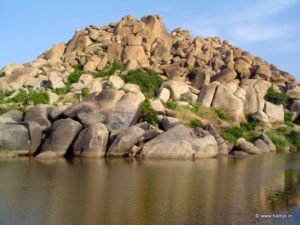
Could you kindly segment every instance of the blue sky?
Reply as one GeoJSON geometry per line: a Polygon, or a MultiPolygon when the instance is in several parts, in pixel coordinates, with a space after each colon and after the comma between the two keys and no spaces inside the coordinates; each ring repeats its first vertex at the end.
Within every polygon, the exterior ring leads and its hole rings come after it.
{"type": "Polygon", "coordinates": [[[300,0],[230,0],[226,1],[220,0],[203,1],[199,0],[182,1],[170,0],[112,0],[108,1],[86,0],[82,1],[76,0],[28,0],[24,1],[18,0],[0,0],[0,67],[12,62],[18,62],[23,63],[34,59],[40,54],[51,47],[55,43],[67,42],[73,35],[76,29],[85,27],[91,24],[104,25],[110,22],[117,22],[125,15],[130,14],[137,18],[151,14],[158,14],[162,16],[166,26],[169,31],[178,27],[190,30],[193,35],[206,36],[219,36],[244,49],[276,65],[281,69],[287,71],[296,76],[299,82],[300,78],[300,0]]]}

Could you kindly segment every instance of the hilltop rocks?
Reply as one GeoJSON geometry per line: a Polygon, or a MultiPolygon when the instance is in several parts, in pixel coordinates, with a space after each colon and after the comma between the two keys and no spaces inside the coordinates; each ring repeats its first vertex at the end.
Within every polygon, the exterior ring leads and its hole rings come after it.
{"type": "Polygon", "coordinates": [[[191,129],[187,128],[182,125],[177,125],[156,137],[144,145],[142,153],[142,157],[146,158],[167,158],[171,159],[178,158],[201,158],[212,157],[216,155],[218,150],[217,144],[215,140],[212,136],[208,134],[205,136],[200,138],[195,135],[191,129]]]}
{"type": "Polygon", "coordinates": [[[171,80],[167,80],[162,86],[168,89],[169,89],[171,96],[172,99],[175,100],[180,100],[181,95],[188,93],[189,93],[190,90],[188,85],[184,82],[183,81],[171,80]]]}
{"type": "Polygon", "coordinates": [[[81,130],[82,126],[79,122],[69,119],[62,119],[54,122],[49,131],[49,135],[47,137],[44,141],[41,147],[41,152],[52,151],[57,153],[60,155],[65,155],[67,151],[71,145],[73,141],[79,132],[81,130]]]}

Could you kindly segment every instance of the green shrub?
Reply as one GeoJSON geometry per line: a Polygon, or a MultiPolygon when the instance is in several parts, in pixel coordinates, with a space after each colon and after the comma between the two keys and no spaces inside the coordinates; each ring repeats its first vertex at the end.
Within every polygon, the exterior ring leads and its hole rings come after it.
{"type": "Polygon", "coordinates": [[[141,105],[141,118],[143,121],[147,121],[148,123],[153,125],[157,123],[158,119],[157,115],[156,114],[152,108],[148,100],[145,100],[141,105]]]}
{"type": "Polygon", "coordinates": [[[180,96],[180,100],[182,101],[191,102],[192,99],[191,98],[188,94],[184,94],[180,96]]]}
{"type": "Polygon", "coordinates": [[[68,83],[65,87],[59,88],[54,88],[53,87],[52,92],[58,95],[62,95],[68,93],[70,90],[70,86],[68,83]]]}
{"type": "Polygon", "coordinates": [[[68,77],[68,83],[70,84],[77,83],[79,80],[81,76],[84,72],[83,69],[83,65],[79,64],[77,65],[75,65],[73,66],[74,70],[68,77]]]}
{"type": "Polygon", "coordinates": [[[197,119],[192,119],[189,124],[189,125],[191,128],[202,127],[203,125],[201,121],[197,119]]]}
{"type": "Polygon", "coordinates": [[[226,140],[230,142],[232,144],[234,144],[238,138],[244,138],[248,141],[253,141],[257,139],[258,138],[258,134],[255,128],[257,124],[257,122],[255,121],[250,121],[247,123],[241,123],[240,126],[234,126],[224,129],[226,130],[221,131],[220,135],[226,140]]]}
{"type": "Polygon", "coordinates": [[[291,145],[292,146],[296,147],[300,147],[300,131],[292,130],[287,136],[287,138],[289,141],[291,145]]]}
{"type": "Polygon", "coordinates": [[[90,93],[90,91],[88,87],[85,87],[81,89],[81,93],[83,97],[87,97],[90,93]]]}
{"type": "Polygon", "coordinates": [[[293,124],[293,118],[292,120],[293,114],[290,112],[286,111],[285,113],[284,111],[284,123],[288,126],[292,126],[293,124]]]}
{"type": "Polygon", "coordinates": [[[137,69],[135,70],[129,71],[128,73],[121,76],[121,77],[126,83],[130,83],[138,85],[143,93],[148,97],[150,98],[154,97],[161,86],[163,82],[162,78],[153,72],[149,71],[145,71],[141,69],[137,69]]]}
{"type": "Polygon", "coordinates": [[[273,131],[268,131],[267,134],[268,136],[274,144],[276,146],[277,150],[281,150],[285,147],[290,146],[290,144],[288,140],[287,141],[286,137],[280,134],[276,133],[273,131]]]}
{"type": "Polygon", "coordinates": [[[0,78],[7,76],[6,75],[6,73],[4,72],[0,72],[0,78]]]}
{"type": "Polygon", "coordinates": [[[18,94],[9,100],[12,102],[20,103],[24,103],[26,105],[30,103],[31,102],[33,102],[34,105],[39,104],[48,104],[49,102],[49,97],[47,93],[43,91],[32,91],[27,93],[25,90],[20,90],[18,94]]]}
{"type": "Polygon", "coordinates": [[[287,96],[283,93],[274,89],[274,88],[273,84],[268,90],[268,91],[265,97],[266,100],[274,104],[279,105],[281,104],[286,105],[287,101],[287,96]]]}
{"type": "Polygon", "coordinates": [[[215,108],[213,109],[218,118],[222,119],[223,120],[227,120],[228,119],[228,115],[227,114],[224,110],[225,109],[219,108],[215,108]]]}
{"type": "Polygon", "coordinates": [[[172,101],[168,100],[170,101],[168,101],[164,103],[163,103],[166,108],[173,110],[175,110],[177,107],[178,106],[176,102],[172,101]]]}
{"type": "Polygon", "coordinates": [[[119,60],[115,60],[111,65],[106,65],[104,69],[100,71],[93,73],[94,77],[107,77],[112,75],[118,70],[119,70],[123,71],[125,67],[123,63],[119,60]]]}

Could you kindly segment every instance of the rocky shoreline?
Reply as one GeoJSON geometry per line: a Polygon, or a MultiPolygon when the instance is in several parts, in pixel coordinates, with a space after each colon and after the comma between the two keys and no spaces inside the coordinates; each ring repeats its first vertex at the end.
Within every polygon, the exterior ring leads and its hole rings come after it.
{"type": "Polygon", "coordinates": [[[44,158],[50,158],[62,156],[93,157],[133,157],[139,159],[174,159],[187,158],[194,159],[214,157],[218,155],[231,155],[236,157],[280,151],[298,151],[300,144],[300,86],[292,75],[217,37],[191,37],[188,31],[179,28],[168,34],[159,16],[148,16],[138,20],[126,15],[120,22],[101,27],[92,25],[83,30],[78,30],[68,43],[55,45],[32,62],[21,64],[9,64],[0,71],[0,155],[13,156],[17,153],[44,158]]]}

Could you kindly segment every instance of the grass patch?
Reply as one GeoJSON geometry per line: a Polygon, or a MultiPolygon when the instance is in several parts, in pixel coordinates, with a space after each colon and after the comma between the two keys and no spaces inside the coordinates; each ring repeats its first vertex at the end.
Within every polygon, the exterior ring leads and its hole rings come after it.
{"type": "Polygon", "coordinates": [[[111,65],[106,65],[104,69],[100,71],[93,73],[93,76],[96,77],[107,77],[112,75],[118,70],[123,71],[125,68],[124,64],[119,60],[115,60],[111,65]]]}
{"type": "Polygon", "coordinates": [[[235,144],[238,138],[245,138],[246,140],[251,142],[257,139],[258,137],[258,133],[255,129],[255,126],[256,128],[258,122],[254,120],[252,121],[247,122],[249,123],[241,123],[240,126],[234,126],[224,129],[220,134],[223,138],[232,144],[235,144]]]}
{"type": "Polygon", "coordinates": [[[279,91],[275,90],[274,86],[272,85],[268,90],[266,95],[265,96],[265,100],[277,105],[283,104],[281,105],[286,105],[288,99],[286,95],[283,93],[279,91]]]}
{"type": "Polygon", "coordinates": [[[228,119],[228,115],[227,114],[224,110],[225,109],[219,108],[213,108],[214,112],[217,116],[219,118],[223,120],[227,120],[228,119]]]}
{"type": "Polygon", "coordinates": [[[145,100],[141,105],[141,118],[143,121],[147,121],[150,124],[155,125],[157,123],[158,119],[157,115],[156,114],[152,108],[148,100],[145,100]]]}
{"type": "Polygon", "coordinates": [[[202,127],[203,125],[203,123],[198,119],[192,119],[189,123],[189,127],[194,128],[198,127],[202,127]]]}
{"type": "Polygon", "coordinates": [[[291,112],[285,111],[284,114],[284,123],[288,126],[292,126],[293,124],[293,118],[292,120],[293,114],[291,112]]]}
{"type": "Polygon", "coordinates": [[[173,110],[175,110],[177,107],[178,106],[176,102],[170,100],[166,102],[163,102],[163,105],[167,108],[173,110]]]}
{"type": "Polygon", "coordinates": [[[155,73],[150,71],[146,71],[141,69],[138,69],[130,71],[128,73],[121,76],[121,77],[126,83],[130,83],[138,85],[143,93],[148,97],[151,98],[155,97],[156,93],[159,89],[161,86],[163,82],[162,78],[160,77],[155,73]]]}
{"type": "Polygon", "coordinates": [[[58,95],[60,95],[67,94],[70,90],[70,85],[67,84],[65,87],[59,88],[54,88],[53,87],[52,92],[58,95]]]}
{"type": "Polygon", "coordinates": [[[0,72],[0,78],[7,76],[6,75],[6,73],[4,72],[0,72]]]}
{"type": "Polygon", "coordinates": [[[285,147],[289,147],[290,146],[290,142],[287,140],[285,136],[279,133],[277,133],[273,131],[268,131],[267,134],[268,136],[274,144],[276,146],[277,150],[281,150],[285,147]]]}
{"type": "Polygon", "coordinates": [[[87,97],[90,93],[90,91],[88,87],[85,87],[81,89],[81,93],[83,97],[87,97]]]}
{"type": "Polygon", "coordinates": [[[289,140],[291,146],[296,147],[300,147],[300,131],[293,130],[287,135],[287,139],[289,140]]]}
{"type": "Polygon", "coordinates": [[[83,69],[83,65],[79,64],[73,66],[74,70],[68,77],[68,83],[70,84],[77,83],[79,80],[81,76],[84,72],[83,69]]]}
{"type": "Polygon", "coordinates": [[[48,104],[50,99],[47,93],[43,91],[33,91],[27,92],[24,90],[20,90],[18,94],[12,98],[11,97],[10,102],[23,103],[26,105],[30,103],[31,101],[34,105],[39,104],[48,104]]]}

